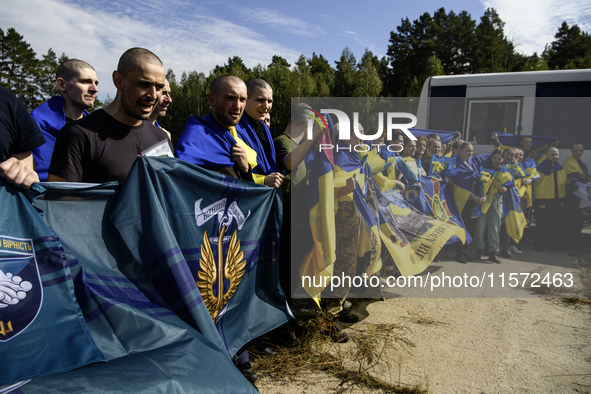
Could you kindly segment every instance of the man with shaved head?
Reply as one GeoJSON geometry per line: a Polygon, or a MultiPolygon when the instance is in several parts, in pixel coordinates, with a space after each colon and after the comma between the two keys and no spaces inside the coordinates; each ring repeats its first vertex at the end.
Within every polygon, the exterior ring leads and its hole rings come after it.
{"type": "Polygon", "coordinates": [[[65,124],[88,115],[88,109],[93,107],[98,89],[98,82],[96,73],[93,67],[86,62],[78,59],[69,59],[60,64],[56,72],[56,86],[59,94],[34,109],[31,115],[38,125],[44,136],[46,143],[33,150],[34,162],[41,181],[46,181],[55,141],[59,132],[65,124]]]}
{"type": "Polygon", "coordinates": [[[257,165],[253,170],[254,182],[276,188],[280,187],[284,179],[284,175],[277,172],[276,155],[270,132],[264,121],[272,107],[273,101],[273,91],[271,87],[265,80],[258,78],[254,78],[246,82],[247,92],[247,99],[244,113],[239,123],[236,128],[239,136],[257,153],[257,165]]]}
{"type": "Polygon", "coordinates": [[[157,117],[165,116],[169,105],[172,103],[172,99],[170,89],[171,91],[170,85],[168,80],[165,80],[165,86],[162,92],[161,99],[158,105],[154,107],[149,119],[150,122],[160,128],[166,133],[169,138],[171,138],[171,134],[165,129],[157,122],[157,117]]]}
{"type": "Polygon", "coordinates": [[[559,150],[553,147],[547,150],[547,158],[539,164],[537,168],[540,178],[534,181],[535,208],[536,230],[536,246],[538,250],[543,250],[546,245],[556,249],[561,249],[563,246],[558,243],[561,238],[558,233],[562,228],[562,220],[566,194],[566,183],[567,177],[563,167],[558,163],[559,155],[559,150]]]}
{"type": "Polygon", "coordinates": [[[148,121],[153,109],[160,101],[165,82],[165,71],[161,60],[149,50],[141,48],[131,48],[121,56],[117,69],[113,74],[113,81],[117,91],[115,99],[107,106],[79,120],[67,124],[60,132],[56,141],[49,172],[48,181],[65,181],[101,183],[111,181],[124,181],[138,155],[155,144],[165,140],[172,151],[172,146],[165,132],[148,121]]]}
{"type": "Polygon", "coordinates": [[[231,75],[222,75],[215,78],[211,83],[208,98],[212,111],[204,117],[192,116],[187,120],[184,130],[178,142],[175,153],[177,157],[207,169],[223,173],[235,178],[253,181],[252,169],[257,165],[256,152],[251,148],[239,137],[235,126],[239,123],[245,108],[247,97],[247,89],[245,83],[238,77],[231,75]]]}
{"type": "MultiPolygon", "coordinates": [[[[236,129],[245,109],[247,98],[247,88],[245,84],[240,78],[230,75],[222,75],[215,78],[211,83],[208,98],[212,111],[204,117],[191,116],[187,121],[183,132],[178,142],[175,155],[179,158],[208,169],[236,178],[254,182],[253,170],[257,165],[257,153],[250,145],[252,141],[240,136],[236,129]]],[[[259,378],[250,365],[248,350],[244,346],[233,358],[235,365],[248,380],[253,382],[259,378]]]]}

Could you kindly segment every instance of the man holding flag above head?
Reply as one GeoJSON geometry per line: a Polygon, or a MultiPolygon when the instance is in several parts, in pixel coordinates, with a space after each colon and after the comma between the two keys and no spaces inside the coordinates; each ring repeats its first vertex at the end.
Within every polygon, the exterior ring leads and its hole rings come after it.
{"type": "Polygon", "coordinates": [[[522,149],[524,153],[524,158],[529,158],[538,163],[545,159],[546,153],[550,147],[557,147],[559,142],[557,137],[536,136],[528,135],[518,135],[507,133],[492,133],[491,142],[493,146],[504,150],[509,147],[513,147],[522,149]]]}

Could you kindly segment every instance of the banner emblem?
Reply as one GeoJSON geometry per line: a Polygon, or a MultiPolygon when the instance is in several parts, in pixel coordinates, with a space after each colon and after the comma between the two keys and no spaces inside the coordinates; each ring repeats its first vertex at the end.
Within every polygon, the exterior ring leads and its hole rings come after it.
{"type": "Polygon", "coordinates": [[[4,236],[0,236],[0,342],[6,342],[25,330],[36,318],[41,308],[43,295],[42,285],[31,239],[21,239],[4,236]]]}
{"type": "Polygon", "coordinates": [[[198,273],[199,280],[196,283],[199,289],[205,304],[212,318],[215,322],[221,310],[225,307],[240,283],[245,272],[246,261],[244,259],[244,254],[241,248],[240,241],[237,237],[237,230],[235,230],[230,240],[225,263],[223,250],[225,226],[222,227],[218,240],[218,258],[216,263],[212,248],[206,231],[204,231],[203,240],[201,247],[200,269],[198,273]]]}

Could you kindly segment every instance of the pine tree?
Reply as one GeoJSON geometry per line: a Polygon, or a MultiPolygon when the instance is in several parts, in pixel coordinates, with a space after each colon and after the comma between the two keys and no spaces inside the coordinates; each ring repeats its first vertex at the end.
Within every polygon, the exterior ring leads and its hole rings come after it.
{"type": "Polygon", "coordinates": [[[312,96],[315,90],[315,82],[312,76],[311,68],[307,63],[305,56],[301,55],[295,63],[290,75],[291,83],[291,97],[308,97],[312,96]]]}
{"type": "Polygon", "coordinates": [[[36,53],[18,32],[13,28],[9,28],[6,32],[1,35],[2,40],[0,43],[0,85],[9,89],[31,110],[41,103],[43,99],[38,87],[35,83],[39,77],[39,61],[36,57],[36,53]]]}
{"type": "Polygon", "coordinates": [[[280,56],[274,55],[272,61],[268,66],[262,78],[267,81],[271,86],[273,90],[273,106],[270,113],[271,117],[272,131],[273,137],[282,133],[287,125],[290,112],[291,100],[291,95],[290,91],[291,85],[291,77],[290,64],[287,60],[280,56]]]}
{"type": "Polygon", "coordinates": [[[312,96],[317,97],[330,97],[334,86],[334,77],[335,71],[331,66],[328,60],[321,55],[317,55],[313,53],[311,58],[307,60],[313,78],[315,82],[315,90],[312,96]]]}
{"type": "Polygon", "coordinates": [[[334,88],[334,97],[353,97],[354,92],[357,81],[357,68],[356,70],[357,63],[355,57],[347,46],[342,52],[341,56],[339,61],[335,61],[336,65],[334,88]]]}
{"type": "Polygon", "coordinates": [[[50,48],[41,58],[38,77],[36,82],[39,87],[40,92],[44,100],[47,100],[58,93],[55,81],[56,81],[56,72],[59,65],[55,52],[50,48]]]}
{"type": "Polygon", "coordinates": [[[476,36],[478,40],[476,53],[477,69],[480,72],[499,72],[508,71],[508,63],[509,57],[514,51],[513,45],[505,38],[504,31],[504,23],[500,18],[497,12],[492,8],[488,8],[485,13],[476,29],[476,36]]]}
{"type": "Polygon", "coordinates": [[[568,23],[564,21],[555,36],[555,40],[547,47],[542,56],[547,62],[549,69],[587,68],[591,67],[591,37],[588,33],[584,32],[576,25],[569,27],[568,23]]]}

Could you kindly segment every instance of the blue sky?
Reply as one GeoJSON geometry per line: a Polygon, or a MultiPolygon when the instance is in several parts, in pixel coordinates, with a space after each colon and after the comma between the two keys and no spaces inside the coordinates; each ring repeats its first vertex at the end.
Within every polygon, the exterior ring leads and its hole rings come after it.
{"type": "Polygon", "coordinates": [[[51,47],[58,55],[64,52],[70,57],[84,59],[96,68],[99,79],[99,99],[116,93],[110,77],[120,56],[128,47],[139,46],[149,48],[162,59],[167,69],[172,68],[178,78],[185,71],[201,71],[207,74],[214,66],[224,64],[230,56],[240,56],[249,68],[259,64],[268,65],[275,54],[282,56],[292,63],[302,54],[309,58],[314,52],[327,58],[333,66],[344,48],[348,47],[359,60],[366,48],[380,57],[386,54],[390,32],[396,29],[402,18],[417,19],[424,11],[431,14],[442,6],[457,13],[466,9],[477,22],[488,7],[494,7],[506,23],[505,32],[523,54],[542,53],[545,43],[550,43],[563,20],[579,25],[584,31],[591,32],[591,3],[587,0],[465,0],[443,1],[427,0],[409,1],[385,0],[347,1],[322,0],[290,2],[266,1],[205,0],[197,2],[174,0],[28,0],[24,1],[0,0],[0,29],[14,27],[40,56],[51,47]]]}

